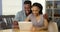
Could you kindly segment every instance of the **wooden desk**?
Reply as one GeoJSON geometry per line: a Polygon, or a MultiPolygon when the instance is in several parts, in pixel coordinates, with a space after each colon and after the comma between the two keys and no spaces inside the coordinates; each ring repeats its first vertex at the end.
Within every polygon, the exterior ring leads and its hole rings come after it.
{"type": "MultiPolygon", "coordinates": [[[[14,32],[33,32],[31,31],[21,31],[18,29],[13,29],[14,32]]],[[[37,32],[49,32],[46,30],[42,31],[34,31],[37,32]]]]}
{"type": "MultiPolygon", "coordinates": [[[[18,29],[7,29],[5,30],[0,30],[0,32],[33,32],[31,31],[21,31],[18,29]]],[[[46,31],[34,31],[37,32],[48,32],[46,31]]]]}
{"type": "Polygon", "coordinates": [[[3,30],[0,30],[0,32],[13,32],[13,30],[11,29],[7,29],[3,30]]]}

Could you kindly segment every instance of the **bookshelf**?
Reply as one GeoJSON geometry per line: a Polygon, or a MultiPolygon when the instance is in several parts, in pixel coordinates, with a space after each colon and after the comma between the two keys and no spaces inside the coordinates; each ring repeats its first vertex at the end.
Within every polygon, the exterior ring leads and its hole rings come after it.
{"type": "Polygon", "coordinates": [[[60,21],[60,0],[46,0],[46,12],[48,15],[48,16],[52,18],[52,21],[59,22],[57,21],[59,18],[60,21]],[[57,18],[58,18],[58,19],[57,19],[57,18]]]}
{"type": "Polygon", "coordinates": [[[52,19],[52,21],[56,22],[59,30],[60,32],[60,0],[46,0],[46,13],[48,14],[48,18],[51,17],[52,19]]]}

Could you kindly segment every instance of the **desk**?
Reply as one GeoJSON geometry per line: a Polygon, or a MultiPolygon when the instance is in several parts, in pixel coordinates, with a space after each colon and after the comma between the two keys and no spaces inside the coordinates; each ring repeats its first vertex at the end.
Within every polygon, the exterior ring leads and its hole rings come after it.
{"type": "MultiPolygon", "coordinates": [[[[18,29],[6,29],[4,30],[0,30],[0,32],[33,32],[31,31],[21,31],[18,29]]],[[[48,32],[46,31],[35,31],[38,32],[48,32]]]]}
{"type": "Polygon", "coordinates": [[[13,32],[13,30],[11,29],[7,29],[3,30],[0,30],[0,32],[13,32]]]}
{"type": "MultiPolygon", "coordinates": [[[[21,31],[18,29],[13,29],[14,32],[33,32],[31,31],[21,31]]],[[[46,30],[42,31],[34,31],[37,32],[49,32],[46,30]]]]}

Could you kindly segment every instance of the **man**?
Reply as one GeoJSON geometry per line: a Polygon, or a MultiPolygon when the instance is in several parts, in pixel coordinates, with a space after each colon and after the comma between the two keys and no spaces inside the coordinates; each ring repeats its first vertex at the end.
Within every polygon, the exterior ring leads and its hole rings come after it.
{"type": "Polygon", "coordinates": [[[24,21],[26,18],[31,12],[31,1],[24,1],[24,7],[23,5],[24,9],[21,11],[19,11],[15,17],[15,19],[13,23],[14,28],[13,26],[14,30],[15,28],[18,29],[19,29],[18,24],[17,20],[18,21],[24,21]]]}
{"type": "Polygon", "coordinates": [[[24,21],[26,18],[31,12],[31,1],[25,1],[24,4],[23,8],[24,6],[24,10],[18,12],[16,16],[15,15],[15,20],[18,21],[24,21]]]}

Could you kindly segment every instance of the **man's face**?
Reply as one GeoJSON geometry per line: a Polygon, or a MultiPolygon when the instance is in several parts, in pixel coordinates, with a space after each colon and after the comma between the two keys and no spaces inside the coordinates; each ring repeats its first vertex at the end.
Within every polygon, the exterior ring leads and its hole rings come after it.
{"type": "Polygon", "coordinates": [[[24,4],[24,8],[26,13],[29,13],[30,11],[31,5],[29,4],[24,4]]]}

